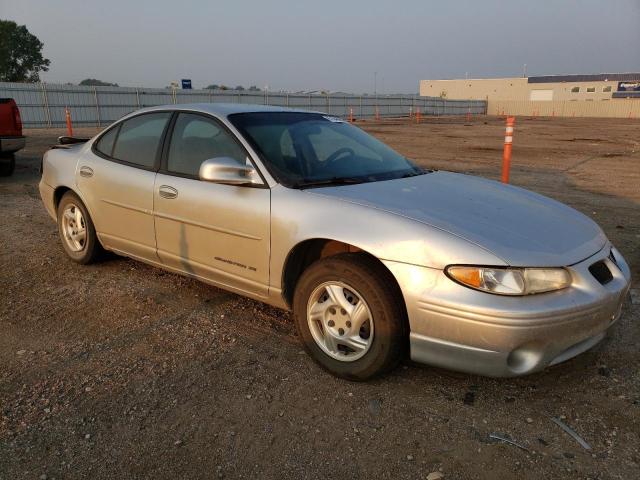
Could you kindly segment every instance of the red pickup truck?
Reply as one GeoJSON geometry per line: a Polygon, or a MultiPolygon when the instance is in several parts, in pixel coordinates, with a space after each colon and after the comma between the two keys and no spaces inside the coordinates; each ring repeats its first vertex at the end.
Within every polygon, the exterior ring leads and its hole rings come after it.
{"type": "Polygon", "coordinates": [[[0,176],[8,176],[13,173],[15,166],[15,152],[25,147],[25,138],[22,134],[22,123],[19,110],[14,100],[9,98],[0,98],[0,176]]]}

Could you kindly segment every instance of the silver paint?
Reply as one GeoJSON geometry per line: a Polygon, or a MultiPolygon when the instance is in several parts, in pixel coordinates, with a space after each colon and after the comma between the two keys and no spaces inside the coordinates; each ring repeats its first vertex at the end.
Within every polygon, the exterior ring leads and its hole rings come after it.
{"type": "Polygon", "coordinates": [[[618,317],[630,283],[630,269],[615,248],[616,264],[608,258],[611,245],[600,228],[589,218],[559,202],[519,188],[471,176],[440,171],[410,178],[353,185],[302,190],[290,189],[276,183],[257,155],[226,117],[234,112],[291,111],[285,108],[250,105],[200,104],[148,108],[141,111],[171,110],[203,112],[220,120],[237,136],[264,182],[262,187],[230,185],[155,173],[111,162],[91,153],[92,138],[87,144],[46,152],[40,190],[46,210],[55,218],[54,191],[62,186],[75,191],[86,205],[104,247],[117,252],[283,308],[290,308],[283,296],[283,271],[292,250],[302,242],[315,239],[336,240],[377,257],[397,280],[407,309],[410,328],[411,357],[417,361],[490,376],[514,376],[533,372],[576,355],[598,343],[618,317]],[[442,270],[450,264],[544,267],[566,267],[572,275],[572,286],[561,291],[518,297],[497,296],[467,288],[450,280],[442,270]],[[614,277],[607,285],[599,284],[587,269],[598,259],[606,262],[614,277]]]}

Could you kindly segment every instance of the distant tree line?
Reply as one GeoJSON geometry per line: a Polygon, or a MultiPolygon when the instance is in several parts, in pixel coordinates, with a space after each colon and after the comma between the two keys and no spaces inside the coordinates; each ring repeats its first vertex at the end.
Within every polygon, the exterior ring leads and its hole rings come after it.
{"type": "Polygon", "coordinates": [[[231,90],[242,91],[246,90],[251,91],[261,91],[261,90],[258,86],[253,85],[246,89],[243,86],[239,85],[234,88],[233,89],[225,85],[212,84],[207,86],[206,85],[205,89],[216,90],[231,90]]]}
{"type": "Polygon", "coordinates": [[[120,86],[116,83],[111,83],[92,78],[88,78],[83,80],[78,84],[81,86],[108,86],[116,87],[120,86]]]}

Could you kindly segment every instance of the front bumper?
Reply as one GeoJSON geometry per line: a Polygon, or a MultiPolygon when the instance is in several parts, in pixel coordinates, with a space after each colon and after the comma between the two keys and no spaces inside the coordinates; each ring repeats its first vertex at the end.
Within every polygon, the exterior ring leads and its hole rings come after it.
{"type": "Polygon", "coordinates": [[[24,136],[0,136],[0,152],[7,153],[15,152],[25,147],[26,143],[24,136]]]}
{"type": "Polygon", "coordinates": [[[555,292],[519,297],[493,295],[464,287],[448,279],[441,270],[421,267],[389,261],[384,262],[397,279],[404,296],[411,329],[410,338],[411,358],[418,362],[471,373],[497,377],[506,377],[528,374],[568,359],[592,347],[605,337],[607,329],[620,317],[622,304],[630,286],[630,271],[621,254],[614,249],[615,263],[608,257],[612,247],[608,243],[601,251],[579,263],[568,268],[574,280],[571,287],[555,292]],[[603,260],[614,278],[603,286],[591,273],[588,266],[603,260]]]}

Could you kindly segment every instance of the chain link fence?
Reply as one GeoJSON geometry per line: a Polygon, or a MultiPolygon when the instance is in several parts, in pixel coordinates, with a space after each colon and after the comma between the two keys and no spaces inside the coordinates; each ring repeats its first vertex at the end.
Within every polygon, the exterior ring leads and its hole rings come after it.
{"type": "Polygon", "coordinates": [[[41,83],[10,83],[0,82],[0,97],[13,98],[19,106],[24,128],[60,127],[65,125],[65,107],[70,109],[74,125],[102,127],[139,108],[169,104],[210,103],[236,103],[270,105],[320,111],[345,118],[352,114],[354,118],[395,117],[409,116],[419,110],[421,115],[477,115],[486,113],[487,103],[481,100],[449,100],[440,98],[405,95],[306,94],[259,91],[217,90],[194,90],[118,87],[94,87],[41,83]]]}

